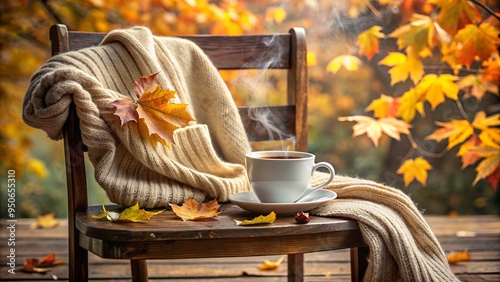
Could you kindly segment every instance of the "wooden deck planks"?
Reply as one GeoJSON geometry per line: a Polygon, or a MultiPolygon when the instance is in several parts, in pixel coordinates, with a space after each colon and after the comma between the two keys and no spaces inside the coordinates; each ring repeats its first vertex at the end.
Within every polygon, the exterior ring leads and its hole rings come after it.
{"type": "MultiPolygon", "coordinates": [[[[456,218],[444,216],[426,216],[426,219],[446,252],[468,250],[472,256],[471,261],[454,264],[450,267],[462,281],[500,281],[500,218],[496,216],[461,216],[456,218]]],[[[152,281],[197,281],[201,280],[218,281],[286,281],[286,261],[275,271],[261,271],[256,267],[265,260],[277,260],[279,256],[261,257],[200,259],[172,260],[155,260],[149,261],[149,273],[152,281]]],[[[2,219],[0,223],[0,263],[0,281],[52,281],[55,277],[60,281],[68,281],[67,265],[59,265],[47,274],[31,274],[20,272],[19,269],[25,259],[34,257],[40,258],[52,252],[56,253],[57,257],[67,263],[67,222],[63,219],[60,225],[55,228],[46,230],[31,229],[34,219],[19,219],[16,224],[16,275],[9,274],[7,265],[9,249],[8,245],[7,219],[2,219]]],[[[306,254],[305,259],[306,281],[350,281],[349,254],[347,250],[334,251],[306,254]]],[[[90,254],[90,275],[93,281],[129,281],[129,265],[127,261],[105,260],[90,254]]]]}

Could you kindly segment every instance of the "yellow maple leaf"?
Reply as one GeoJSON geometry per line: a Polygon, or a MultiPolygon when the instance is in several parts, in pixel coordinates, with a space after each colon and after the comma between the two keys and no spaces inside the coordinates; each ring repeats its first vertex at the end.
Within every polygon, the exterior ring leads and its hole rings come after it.
{"type": "Polygon", "coordinates": [[[234,222],[235,220],[236,225],[249,225],[264,224],[268,224],[272,223],[276,220],[276,216],[275,212],[272,212],[267,215],[268,216],[261,215],[252,219],[253,220],[246,220],[240,221],[235,219],[234,222]]]}
{"type": "Polygon", "coordinates": [[[60,221],[54,218],[54,213],[48,213],[48,214],[40,216],[38,216],[36,221],[32,226],[33,229],[38,228],[45,229],[49,229],[59,225],[60,221]]]}
{"type": "Polygon", "coordinates": [[[150,219],[154,216],[163,212],[163,210],[152,212],[140,209],[138,202],[135,205],[127,208],[120,213],[112,211],[107,210],[104,205],[102,206],[103,210],[102,214],[90,216],[95,219],[101,219],[106,218],[110,221],[115,222],[113,221],[126,222],[140,222],[145,221],[150,219]]]}
{"type": "Polygon", "coordinates": [[[378,147],[378,143],[383,133],[397,140],[400,140],[400,134],[409,134],[409,129],[411,126],[407,123],[401,120],[396,119],[391,117],[376,119],[366,116],[356,115],[358,116],[339,117],[338,120],[341,121],[353,121],[357,122],[353,127],[353,136],[355,137],[360,135],[365,134],[373,141],[376,147],[378,147]]]}
{"type": "Polygon", "coordinates": [[[480,130],[479,138],[485,145],[500,148],[500,129],[497,127],[500,126],[500,114],[497,114],[486,117],[486,113],[483,111],[479,111],[476,115],[472,123],[473,127],[480,130]]]}
{"type": "Polygon", "coordinates": [[[282,23],[285,18],[286,18],[287,14],[286,10],[282,7],[271,7],[266,10],[266,14],[265,16],[266,20],[275,22],[278,24],[282,23]]]}
{"type": "Polygon", "coordinates": [[[426,57],[432,55],[432,48],[440,42],[449,42],[450,39],[446,32],[442,31],[438,24],[430,17],[425,15],[414,14],[409,24],[401,26],[388,35],[390,37],[397,38],[397,43],[400,50],[411,47],[413,51],[421,57],[426,57]]]}
{"type": "Polygon", "coordinates": [[[406,188],[412,181],[416,180],[422,184],[422,185],[426,185],[427,177],[428,176],[427,172],[432,169],[432,167],[428,162],[428,161],[420,157],[416,157],[418,158],[406,160],[400,167],[397,171],[398,174],[403,174],[404,181],[406,188]]]}
{"type": "Polygon", "coordinates": [[[436,122],[437,126],[442,126],[424,139],[429,140],[435,140],[439,142],[445,139],[448,139],[448,144],[447,149],[450,149],[468,139],[474,132],[474,127],[466,120],[453,120],[449,122],[436,122]]]}
{"type": "Polygon", "coordinates": [[[273,261],[265,260],[262,264],[258,266],[259,270],[272,270],[276,269],[280,266],[282,262],[285,258],[286,256],[282,255],[277,261],[273,261]]]}
{"type": "Polygon", "coordinates": [[[200,203],[193,199],[194,198],[189,198],[184,202],[182,206],[175,204],[169,204],[172,209],[176,215],[182,219],[183,221],[204,219],[211,218],[215,217],[222,212],[218,210],[220,206],[215,198],[211,201],[204,203],[200,203]]]}
{"type": "Polygon", "coordinates": [[[327,71],[329,71],[333,73],[337,73],[342,66],[347,70],[350,71],[356,71],[362,63],[362,62],[358,57],[350,55],[340,55],[331,60],[326,67],[327,71]]]}
{"type": "Polygon", "coordinates": [[[453,81],[457,80],[457,77],[447,74],[437,75],[433,74],[429,74],[424,76],[422,80],[416,85],[416,91],[420,94],[424,96],[434,110],[437,106],[445,101],[445,96],[456,101],[458,98],[459,86],[453,81]]]}
{"type": "Polygon", "coordinates": [[[463,28],[467,24],[480,22],[482,20],[482,16],[478,10],[476,5],[472,4],[472,2],[468,0],[428,0],[428,2],[434,4],[440,8],[439,13],[436,19],[440,26],[450,34],[453,35],[459,30],[463,28]]]}
{"type": "Polygon", "coordinates": [[[423,103],[425,96],[418,92],[413,88],[403,94],[403,95],[399,100],[399,106],[397,112],[397,116],[401,117],[405,122],[409,123],[413,120],[415,116],[417,111],[423,116],[425,116],[424,108],[423,103]]]}
{"type": "Polygon", "coordinates": [[[378,53],[379,49],[379,39],[386,36],[381,32],[382,28],[381,26],[373,26],[360,34],[357,39],[356,44],[360,46],[359,53],[361,55],[365,55],[370,61],[374,54],[378,53]]]}
{"type": "Polygon", "coordinates": [[[406,81],[410,77],[413,82],[416,83],[421,79],[424,73],[423,66],[421,59],[416,55],[412,52],[408,52],[408,56],[402,53],[398,52],[390,52],[386,57],[379,62],[379,64],[386,65],[392,67],[389,71],[391,78],[391,85],[401,82],[406,81]]]}
{"type": "Polygon", "coordinates": [[[373,100],[370,104],[365,110],[368,111],[374,111],[374,116],[378,118],[392,117],[396,117],[396,114],[398,110],[400,103],[399,104],[399,99],[388,96],[383,94],[377,99],[373,100]]]}

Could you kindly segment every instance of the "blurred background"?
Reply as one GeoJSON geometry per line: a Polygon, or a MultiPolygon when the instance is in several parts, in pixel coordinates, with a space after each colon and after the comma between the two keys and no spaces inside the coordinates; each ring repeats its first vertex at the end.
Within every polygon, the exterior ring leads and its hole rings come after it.
{"type": "MultiPolygon", "coordinates": [[[[16,217],[34,217],[53,212],[58,217],[66,217],[65,166],[61,141],[49,140],[44,132],[26,126],[21,119],[22,100],[31,76],[50,56],[49,26],[56,23],[66,24],[70,30],[107,32],[113,29],[141,25],[147,26],[157,35],[201,34],[206,33],[233,35],[247,33],[287,32],[291,27],[300,26],[306,29],[309,71],[309,151],[316,154],[319,160],[332,162],[339,174],[367,178],[390,185],[407,193],[426,214],[500,214],[500,199],[498,188],[483,179],[474,185],[475,165],[462,170],[460,160],[456,157],[457,149],[447,152],[438,158],[427,158],[433,168],[429,172],[426,186],[415,181],[406,188],[402,176],[396,172],[404,159],[413,152],[411,144],[405,136],[399,141],[383,136],[377,148],[366,135],[353,137],[352,123],[338,121],[339,117],[366,113],[365,108],[382,94],[395,95],[403,93],[404,82],[391,87],[388,68],[375,63],[384,56],[375,54],[371,62],[360,56],[362,63],[356,71],[348,71],[343,68],[336,72],[330,71],[327,66],[332,59],[343,54],[357,55],[356,37],[363,31],[374,25],[382,25],[385,35],[399,26],[414,12],[424,14],[429,12],[429,3],[423,0],[369,1],[290,0],[286,1],[261,0],[256,1],[216,0],[148,0],[134,1],[112,0],[4,0],[1,8],[0,45],[1,49],[0,82],[0,153],[1,197],[6,200],[7,171],[15,169],[17,182],[16,217]]],[[[248,91],[260,93],[268,105],[283,103],[285,84],[279,80],[284,76],[279,71],[257,72],[249,71],[243,76],[226,71],[221,74],[228,83],[237,103],[246,101],[248,91]]],[[[439,107],[432,114],[414,120],[412,131],[420,146],[438,155],[448,144],[423,140],[436,128],[434,122],[454,115],[456,104],[452,102],[439,107]]],[[[88,177],[91,187],[90,202],[96,204],[108,203],[105,192],[96,185],[90,168],[88,177]]],[[[398,50],[395,40],[384,40],[381,50],[385,53],[398,50]]],[[[476,110],[483,105],[469,98],[464,105],[476,110]]],[[[500,10],[498,1],[484,1],[494,12],[500,10]]],[[[498,103],[498,95],[489,93],[485,103],[498,103]]],[[[0,217],[6,217],[6,209],[1,208],[0,217]]]]}

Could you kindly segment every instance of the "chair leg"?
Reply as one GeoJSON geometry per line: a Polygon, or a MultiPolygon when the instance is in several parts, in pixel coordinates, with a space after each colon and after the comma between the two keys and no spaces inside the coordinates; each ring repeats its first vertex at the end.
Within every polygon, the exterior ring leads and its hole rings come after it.
{"type": "Polygon", "coordinates": [[[147,260],[130,260],[132,279],[133,282],[146,282],[148,281],[148,277],[147,260]]]}
{"type": "Polygon", "coordinates": [[[288,261],[288,282],[300,282],[304,281],[304,254],[290,254],[289,253],[287,263],[288,261]]]}
{"type": "Polygon", "coordinates": [[[69,221],[69,238],[68,242],[69,262],[69,281],[74,282],[87,282],[89,277],[88,276],[88,251],[83,248],[79,245],[79,234],[77,230],[72,225],[69,221]]]}
{"type": "Polygon", "coordinates": [[[359,247],[357,248],[351,248],[350,250],[351,268],[351,281],[356,282],[362,281],[367,269],[368,261],[369,248],[367,247],[359,247]]]}

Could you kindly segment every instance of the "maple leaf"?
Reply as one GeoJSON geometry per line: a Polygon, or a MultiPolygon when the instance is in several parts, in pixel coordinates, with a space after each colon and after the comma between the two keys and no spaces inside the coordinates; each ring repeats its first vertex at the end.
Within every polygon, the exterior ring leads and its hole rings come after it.
{"type": "Polygon", "coordinates": [[[454,81],[458,78],[454,76],[447,74],[443,74],[438,76],[434,74],[427,74],[418,84],[415,88],[418,93],[422,94],[425,98],[430,104],[434,110],[437,106],[445,101],[445,96],[451,99],[456,100],[458,99],[458,95],[459,89],[458,85],[454,81]]]}
{"type": "Polygon", "coordinates": [[[470,149],[477,153],[482,159],[476,168],[476,173],[477,171],[476,177],[472,184],[472,185],[476,185],[479,180],[487,178],[492,175],[499,172],[500,164],[500,148],[496,147],[484,146],[479,146],[470,149]]]}
{"type": "Polygon", "coordinates": [[[481,157],[476,151],[471,149],[477,147],[481,143],[478,137],[474,135],[473,136],[460,146],[459,151],[458,151],[456,156],[461,157],[462,165],[462,169],[463,169],[471,165],[476,163],[481,157]]]}
{"type": "Polygon", "coordinates": [[[409,24],[401,26],[388,35],[390,37],[397,38],[397,43],[400,50],[408,48],[412,48],[412,51],[416,53],[421,57],[426,57],[432,55],[432,48],[442,42],[450,42],[451,40],[447,33],[429,16],[414,14],[409,24]]]}
{"type": "Polygon", "coordinates": [[[362,63],[362,62],[358,57],[350,55],[340,55],[331,60],[326,67],[327,71],[329,71],[336,74],[343,65],[346,70],[351,71],[356,71],[362,63]]]}
{"type": "Polygon", "coordinates": [[[266,10],[266,14],[265,17],[267,21],[273,21],[278,24],[281,24],[285,18],[286,18],[287,14],[286,10],[282,7],[271,7],[266,10]]]}
{"type": "Polygon", "coordinates": [[[481,80],[484,82],[489,82],[497,86],[496,91],[491,91],[492,93],[499,94],[498,89],[498,84],[500,84],[500,60],[497,55],[496,57],[498,58],[491,58],[487,61],[482,64],[486,67],[482,71],[483,74],[481,80]]]}
{"type": "Polygon", "coordinates": [[[107,211],[104,205],[102,206],[103,210],[102,214],[90,216],[95,219],[101,219],[106,218],[110,221],[115,222],[113,221],[128,222],[140,222],[145,221],[150,219],[154,216],[163,212],[163,210],[152,212],[147,211],[139,208],[139,204],[137,202],[135,205],[127,208],[120,213],[112,211],[107,211]]]}
{"type": "Polygon", "coordinates": [[[236,225],[249,225],[264,224],[268,224],[272,223],[276,220],[276,216],[275,212],[271,212],[266,216],[261,215],[252,219],[253,220],[246,220],[240,221],[235,219],[234,222],[235,220],[236,225]]]}
{"type": "Polygon", "coordinates": [[[377,99],[373,100],[370,104],[365,110],[368,111],[374,111],[374,116],[378,118],[392,117],[396,117],[396,114],[400,105],[399,99],[388,96],[383,94],[377,99]]]}
{"type": "Polygon", "coordinates": [[[386,36],[381,32],[382,28],[381,26],[373,26],[360,34],[357,39],[356,44],[360,46],[359,55],[365,55],[369,61],[374,55],[374,54],[378,53],[379,49],[379,39],[386,36]]]}
{"type": "Polygon", "coordinates": [[[272,261],[266,260],[260,265],[258,267],[259,270],[274,270],[278,268],[281,264],[286,256],[284,255],[283,255],[276,261],[272,261]]]}
{"type": "Polygon", "coordinates": [[[471,256],[469,252],[465,251],[461,251],[463,252],[452,252],[448,255],[447,259],[449,264],[454,264],[463,261],[469,261],[471,260],[471,256]]]}
{"type": "Polygon", "coordinates": [[[469,68],[474,60],[477,58],[482,61],[487,61],[492,54],[498,54],[497,48],[500,43],[500,39],[498,38],[499,32],[496,28],[486,23],[482,23],[479,27],[473,24],[470,24],[456,33],[454,40],[450,47],[452,51],[456,53],[456,62],[469,68]]]}
{"type": "Polygon", "coordinates": [[[181,207],[176,204],[169,204],[176,215],[182,219],[183,221],[213,218],[221,213],[219,210],[220,205],[218,203],[216,199],[210,201],[205,203],[200,203],[192,198],[188,198],[181,207]]]}
{"type": "MultiPolygon", "coordinates": [[[[483,75],[480,74],[474,75],[473,74],[461,77],[457,84],[459,88],[465,91],[465,97],[470,97],[470,96],[474,97],[478,100],[482,99],[486,92],[490,92],[498,95],[498,85],[495,84],[487,80],[483,79],[483,75]]],[[[500,72],[498,75],[500,76],[500,72]]]]}
{"type": "Polygon", "coordinates": [[[170,103],[171,99],[175,98],[175,90],[163,89],[156,83],[155,79],[157,74],[142,76],[134,85],[134,91],[138,99],[134,100],[127,98],[116,100],[109,104],[116,108],[115,113],[120,119],[122,126],[131,121],[138,123],[141,134],[149,138],[154,145],[158,142],[168,146],[169,142],[174,142],[173,138],[173,134],[176,129],[186,126],[189,122],[194,120],[187,110],[187,104],[180,104],[170,103]]]}
{"type": "Polygon", "coordinates": [[[496,114],[486,118],[486,113],[483,111],[479,111],[476,115],[472,123],[473,127],[480,130],[479,138],[485,145],[493,147],[500,147],[500,129],[496,127],[500,126],[500,114],[496,114]]]}
{"type": "Polygon", "coordinates": [[[402,98],[399,98],[399,102],[400,106],[398,108],[397,112],[397,116],[401,117],[405,122],[410,123],[415,117],[417,110],[423,117],[425,114],[423,106],[423,103],[425,96],[418,92],[413,88],[403,94],[402,98]]]}
{"type": "Polygon", "coordinates": [[[403,174],[404,181],[405,183],[405,187],[408,187],[409,184],[416,179],[419,182],[423,185],[425,185],[427,180],[427,172],[432,169],[432,167],[428,162],[428,161],[420,157],[416,157],[418,158],[406,160],[400,167],[397,171],[398,174],[403,174]]]}
{"type": "Polygon", "coordinates": [[[52,254],[47,255],[40,260],[36,258],[29,258],[24,261],[22,270],[23,272],[32,273],[43,273],[47,272],[51,270],[53,266],[59,265],[65,263],[61,260],[56,260],[56,256],[55,253],[50,253],[52,254]]]}
{"type": "Polygon", "coordinates": [[[367,116],[363,116],[357,115],[358,116],[340,117],[337,119],[340,121],[353,121],[357,122],[353,127],[353,136],[355,137],[360,135],[365,134],[373,141],[376,147],[378,147],[378,143],[383,133],[397,140],[400,140],[400,134],[409,134],[410,125],[404,121],[396,119],[391,117],[379,119],[375,119],[367,116]]]}
{"type": "Polygon", "coordinates": [[[430,0],[427,2],[434,4],[440,8],[440,10],[436,20],[444,30],[446,30],[449,34],[454,35],[458,30],[462,29],[465,25],[473,23],[480,22],[482,19],[480,12],[477,10],[476,6],[472,4],[470,0],[430,0]]]}
{"type": "Polygon", "coordinates": [[[390,52],[386,57],[379,62],[379,64],[386,65],[392,67],[389,71],[391,78],[391,85],[407,80],[409,76],[413,82],[416,83],[421,79],[424,73],[423,66],[422,62],[419,57],[412,52],[409,52],[408,56],[402,53],[398,52],[390,52]]]}
{"type": "Polygon", "coordinates": [[[45,215],[39,216],[37,217],[37,221],[30,227],[34,229],[39,228],[44,229],[48,229],[52,228],[56,226],[60,223],[60,221],[54,218],[54,213],[50,213],[45,215]]]}
{"type": "Polygon", "coordinates": [[[437,126],[442,126],[424,139],[429,140],[435,140],[438,142],[448,138],[448,144],[447,149],[450,149],[466,140],[474,133],[474,129],[472,125],[466,120],[453,120],[449,122],[436,122],[437,126]]]}

